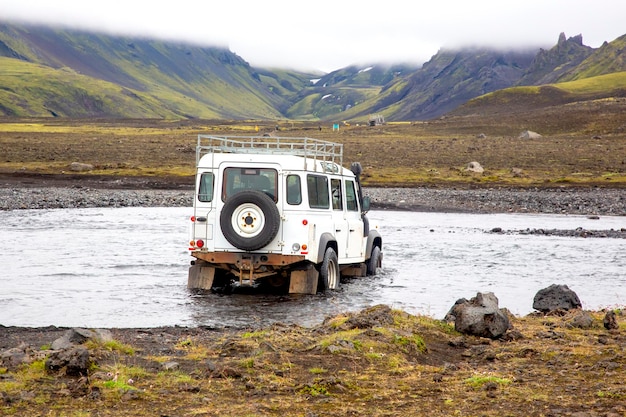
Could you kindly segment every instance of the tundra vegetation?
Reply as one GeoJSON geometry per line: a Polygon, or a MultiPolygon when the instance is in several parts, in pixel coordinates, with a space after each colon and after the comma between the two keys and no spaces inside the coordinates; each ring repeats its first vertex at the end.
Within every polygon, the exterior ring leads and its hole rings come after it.
{"type": "MultiPolygon", "coordinates": [[[[6,328],[14,338],[33,346],[40,342],[39,359],[12,369],[0,368],[0,411],[2,415],[77,416],[255,416],[268,415],[313,416],[396,416],[428,414],[434,416],[467,415],[496,416],[601,415],[623,416],[626,412],[626,391],[621,377],[626,369],[624,322],[617,329],[607,330],[602,325],[603,313],[591,313],[595,324],[583,330],[570,325],[575,312],[547,315],[537,314],[511,318],[513,327],[504,338],[495,340],[466,336],[456,332],[453,325],[429,317],[412,315],[380,305],[362,311],[327,318],[323,323],[310,328],[277,323],[264,329],[218,329],[177,327],[148,329],[112,329],[113,342],[87,342],[90,365],[83,376],[65,376],[63,369],[51,371],[45,366],[51,332],[21,332],[17,329],[6,328]]],[[[617,309],[619,321],[625,316],[617,309]]]]}
{"type": "Polygon", "coordinates": [[[344,147],[344,164],[359,160],[364,168],[363,182],[367,186],[519,186],[524,187],[587,186],[624,187],[626,183],[626,99],[618,97],[584,101],[552,107],[523,107],[524,95],[518,92],[515,96],[522,106],[517,112],[515,105],[502,104],[510,101],[509,92],[485,96],[476,103],[471,102],[455,114],[431,121],[389,123],[372,127],[366,122],[338,123],[339,129],[333,129],[333,123],[282,121],[275,122],[198,120],[175,121],[144,119],[103,120],[50,118],[42,119],[0,119],[0,174],[11,175],[29,174],[132,176],[160,176],[164,183],[171,179],[191,185],[195,161],[196,134],[235,135],[268,135],[298,137],[307,136],[342,143],[344,147]],[[93,165],[93,170],[79,172],[69,171],[73,162],[93,165]],[[485,171],[481,173],[466,171],[466,165],[473,161],[479,162],[485,171]],[[520,134],[529,130],[541,134],[539,138],[521,138],[520,134]]]}

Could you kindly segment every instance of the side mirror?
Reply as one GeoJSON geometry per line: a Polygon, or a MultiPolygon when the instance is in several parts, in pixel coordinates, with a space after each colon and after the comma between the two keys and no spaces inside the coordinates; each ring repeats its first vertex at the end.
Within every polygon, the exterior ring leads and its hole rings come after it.
{"type": "Polygon", "coordinates": [[[370,198],[369,196],[365,196],[362,200],[362,211],[364,212],[368,212],[370,209],[370,198]]]}

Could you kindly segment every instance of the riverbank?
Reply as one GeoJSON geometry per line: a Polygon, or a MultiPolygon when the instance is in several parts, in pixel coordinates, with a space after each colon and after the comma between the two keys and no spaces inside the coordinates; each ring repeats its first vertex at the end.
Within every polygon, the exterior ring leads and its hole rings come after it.
{"type": "Polygon", "coordinates": [[[602,324],[603,312],[591,313],[583,329],[575,322],[580,313],[511,317],[513,327],[504,338],[494,340],[462,335],[449,324],[376,305],[359,312],[330,317],[313,328],[277,323],[266,328],[226,329],[170,327],[138,329],[114,329],[97,331],[97,339],[83,340],[87,331],[74,332],[74,346],[58,342],[68,329],[50,328],[32,329],[0,327],[0,351],[4,358],[24,360],[20,366],[4,362],[0,367],[0,411],[1,415],[133,416],[169,416],[190,415],[213,416],[399,416],[428,414],[434,416],[467,415],[496,416],[622,416],[626,414],[626,394],[621,376],[626,369],[624,325],[608,331],[602,324]],[[14,346],[10,354],[3,350],[14,346]]]}
{"type": "MultiPolygon", "coordinates": [[[[452,187],[377,188],[365,188],[365,194],[371,196],[372,209],[385,209],[438,212],[497,213],[548,213],[553,214],[626,216],[626,188],[565,187],[527,188],[503,187],[486,188],[452,187]]],[[[193,191],[189,179],[173,177],[111,177],[89,176],[23,176],[5,175],[0,177],[0,210],[101,207],[161,206],[172,207],[191,207],[193,203],[193,191]]]]}

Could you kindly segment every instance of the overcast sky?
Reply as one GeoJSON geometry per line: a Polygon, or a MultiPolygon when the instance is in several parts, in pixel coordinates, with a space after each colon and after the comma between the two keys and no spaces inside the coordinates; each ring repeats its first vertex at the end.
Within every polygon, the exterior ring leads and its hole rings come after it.
{"type": "Polygon", "coordinates": [[[421,64],[427,61],[441,48],[453,48],[465,46],[487,46],[512,48],[537,47],[549,48],[555,45],[562,31],[568,37],[583,34],[583,44],[597,47],[626,33],[626,0],[496,0],[445,0],[423,1],[399,0],[320,0],[311,2],[275,0],[256,1],[218,0],[179,1],[141,0],[0,0],[0,19],[19,22],[55,24],[73,28],[101,31],[112,34],[150,37],[195,43],[205,46],[225,46],[254,66],[330,71],[351,65],[384,62],[421,64]]]}

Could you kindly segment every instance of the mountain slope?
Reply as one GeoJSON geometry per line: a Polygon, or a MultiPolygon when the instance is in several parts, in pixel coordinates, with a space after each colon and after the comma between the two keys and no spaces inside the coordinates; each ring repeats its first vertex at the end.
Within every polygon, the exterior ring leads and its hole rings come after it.
{"type": "Polygon", "coordinates": [[[420,69],[385,86],[378,97],[350,110],[350,115],[354,117],[363,116],[370,113],[385,113],[387,120],[425,120],[440,116],[454,109],[468,100],[486,93],[514,85],[526,71],[535,55],[534,51],[505,52],[491,49],[483,48],[479,49],[451,50],[441,50],[420,69]]]}
{"type": "Polygon", "coordinates": [[[3,85],[0,89],[0,113],[7,116],[36,117],[44,116],[65,117],[104,117],[127,118],[174,118],[178,115],[164,107],[160,101],[147,94],[122,87],[116,84],[79,74],[68,68],[55,69],[37,64],[29,63],[11,58],[0,58],[0,80],[3,80],[3,85]]]}
{"type": "MultiPolygon", "coordinates": [[[[26,62],[35,63],[55,69],[68,67],[78,73],[97,79],[114,83],[133,91],[145,93],[160,101],[167,111],[180,117],[263,118],[277,118],[281,116],[277,109],[283,105],[283,99],[267,90],[253,69],[241,58],[225,49],[219,48],[203,48],[190,45],[167,43],[142,39],[134,39],[41,27],[32,27],[9,25],[0,25],[0,54],[26,62]]],[[[11,88],[5,80],[0,80],[3,88],[11,88]]]]}
{"type": "Polygon", "coordinates": [[[591,106],[596,107],[605,107],[607,112],[613,101],[622,100],[626,95],[626,71],[586,78],[574,81],[537,86],[514,87],[493,92],[471,100],[449,114],[451,116],[488,115],[496,117],[500,114],[506,114],[530,112],[543,109],[560,109],[564,113],[569,110],[578,111],[591,106]]]}
{"type": "Polygon", "coordinates": [[[330,73],[323,76],[318,80],[302,90],[292,98],[292,105],[284,112],[287,117],[298,118],[332,120],[343,119],[347,117],[345,112],[353,107],[376,98],[384,86],[404,75],[413,73],[418,67],[404,64],[394,65],[372,64],[364,66],[350,66],[330,73]]]}
{"type": "MultiPolygon", "coordinates": [[[[556,83],[587,78],[600,75],[626,71],[626,35],[604,45],[596,50],[583,44],[581,35],[566,39],[562,32],[556,45],[548,50],[541,49],[535,54],[531,51],[512,51],[506,52],[484,49],[453,51],[447,50],[440,51],[420,69],[408,76],[399,78],[385,86],[378,95],[349,110],[342,117],[349,119],[382,112],[387,120],[428,120],[452,112],[469,101],[484,94],[504,89],[507,99],[499,102],[498,112],[507,111],[518,111],[523,103],[534,106],[563,104],[584,99],[584,94],[562,94],[564,90],[555,90],[556,83]],[[519,89],[506,90],[514,85],[525,86],[547,86],[529,95],[525,94],[530,90],[519,89]],[[519,98],[514,98],[515,94],[521,94],[519,98]]],[[[611,79],[618,80],[616,85],[601,79],[599,89],[590,94],[589,98],[619,96],[626,84],[619,84],[621,77],[611,79]]],[[[496,111],[489,103],[490,96],[485,100],[472,102],[470,108],[476,109],[482,105],[496,111]]]]}

